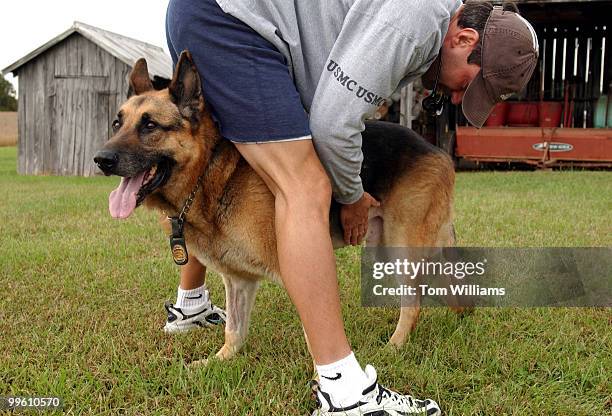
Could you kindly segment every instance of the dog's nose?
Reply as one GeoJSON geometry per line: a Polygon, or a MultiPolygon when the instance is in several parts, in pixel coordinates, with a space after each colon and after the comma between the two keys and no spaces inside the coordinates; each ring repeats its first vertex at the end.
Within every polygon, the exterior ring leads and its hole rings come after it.
{"type": "Polygon", "coordinates": [[[110,175],[116,166],[118,162],[118,156],[116,152],[109,150],[99,150],[94,157],[94,161],[97,165],[106,175],[110,175]]]}

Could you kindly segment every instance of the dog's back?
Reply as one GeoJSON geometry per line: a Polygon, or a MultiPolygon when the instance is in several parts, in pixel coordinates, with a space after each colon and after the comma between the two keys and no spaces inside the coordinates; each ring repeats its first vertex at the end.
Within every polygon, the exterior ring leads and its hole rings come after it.
{"type": "MultiPolygon", "coordinates": [[[[423,212],[423,206],[433,199],[442,207],[451,207],[454,181],[454,170],[452,161],[449,156],[440,149],[432,145],[411,129],[393,123],[377,121],[368,121],[362,136],[362,149],[364,157],[360,176],[365,190],[382,203],[383,207],[395,208],[388,203],[390,199],[403,200],[411,207],[402,215],[407,218],[411,212],[423,212]]],[[[333,200],[330,215],[330,226],[335,246],[342,245],[342,231],[340,220],[340,205],[333,200]]],[[[374,213],[373,217],[379,216],[374,213]]]]}

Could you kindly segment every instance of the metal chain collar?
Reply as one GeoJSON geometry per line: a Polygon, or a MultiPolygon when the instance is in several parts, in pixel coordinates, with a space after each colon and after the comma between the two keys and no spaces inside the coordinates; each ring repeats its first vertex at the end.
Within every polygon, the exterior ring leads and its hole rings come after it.
{"type": "Polygon", "coordinates": [[[189,211],[197,193],[202,183],[204,175],[202,173],[199,177],[195,186],[185,202],[180,213],[178,217],[178,221],[182,224],[184,221],[185,217],[189,211]]]}

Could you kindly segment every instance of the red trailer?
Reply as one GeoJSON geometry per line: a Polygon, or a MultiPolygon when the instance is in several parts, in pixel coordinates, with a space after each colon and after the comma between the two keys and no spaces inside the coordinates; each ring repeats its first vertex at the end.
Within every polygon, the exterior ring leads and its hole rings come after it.
{"type": "Polygon", "coordinates": [[[565,165],[578,165],[588,167],[612,167],[612,129],[545,128],[503,127],[494,127],[479,129],[468,127],[458,127],[456,132],[457,136],[455,155],[460,158],[476,162],[520,162],[545,167],[565,165]]]}

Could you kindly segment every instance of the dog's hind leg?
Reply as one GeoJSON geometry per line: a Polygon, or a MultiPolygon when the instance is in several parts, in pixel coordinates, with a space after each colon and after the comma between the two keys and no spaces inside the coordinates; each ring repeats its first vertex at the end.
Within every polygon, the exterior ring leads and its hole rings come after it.
{"type": "MultiPolygon", "coordinates": [[[[384,224],[384,213],[382,208],[370,209],[370,214],[368,230],[366,241],[366,246],[372,248],[382,246],[381,248],[384,252],[385,247],[391,247],[391,241],[400,242],[394,235],[384,224]],[[386,237],[384,232],[385,228],[387,229],[386,237]]],[[[400,311],[400,317],[393,335],[388,342],[397,347],[404,345],[406,339],[409,334],[414,328],[418,319],[419,311],[418,297],[410,307],[402,307],[400,311]]],[[[402,239],[400,244],[398,244],[398,248],[406,244],[402,239]]]]}
{"type": "MultiPolygon", "coordinates": [[[[416,326],[420,312],[420,308],[419,305],[408,307],[402,307],[400,310],[400,316],[395,331],[389,340],[389,344],[398,348],[402,347],[406,342],[408,335],[413,331],[416,326]]],[[[417,295],[416,299],[418,299],[417,295]]]]}
{"type": "MultiPolygon", "coordinates": [[[[444,247],[444,260],[455,263],[460,262],[459,253],[456,247],[456,238],[454,226],[452,223],[446,223],[440,230],[438,243],[440,247],[444,247]]],[[[460,315],[466,315],[473,312],[473,308],[472,299],[467,297],[462,297],[454,295],[448,290],[448,295],[444,297],[446,303],[449,308],[460,315]]],[[[452,277],[447,278],[446,286],[448,287],[454,282],[452,277]]]]}
{"type": "MultiPolygon", "coordinates": [[[[420,313],[420,294],[417,292],[416,296],[402,297],[401,300],[400,315],[394,332],[389,340],[389,345],[399,348],[403,346],[411,332],[415,329],[420,313]]],[[[408,248],[406,252],[407,253],[406,258],[411,259],[415,256],[410,254],[411,250],[408,248]]],[[[415,280],[411,282],[403,281],[404,284],[414,285],[415,280]]]]}
{"type": "MultiPolygon", "coordinates": [[[[383,238],[382,244],[387,247],[406,247],[408,251],[408,259],[418,260],[436,254],[430,250],[446,246],[452,242],[448,239],[441,239],[440,235],[447,235],[452,228],[446,226],[452,224],[452,207],[454,176],[453,162],[446,156],[440,153],[433,153],[418,160],[419,167],[400,178],[387,197],[384,217],[383,238]]],[[[393,345],[399,347],[404,345],[409,334],[415,328],[420,312],[420,300],[418,295],[408,299],[409,305],[401,308],[398,324],[389,342],[393,345]]]]}
{"type": "Polygon", "coordinates": [[[225,343],[221,349],[217,352],[216,357],[222,360],[233,358],[244,344],[247,337],[251,314],[259,284],[258,281],[237,277],[224,275],[223,279],[226,291],[226,312],[227,316],[225,330],[225,343]]]}

